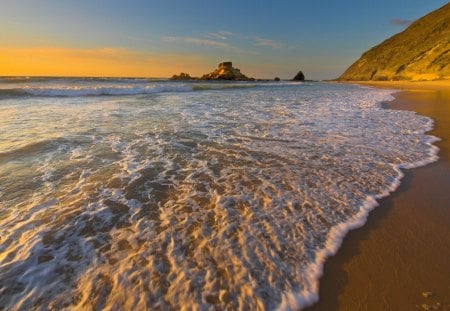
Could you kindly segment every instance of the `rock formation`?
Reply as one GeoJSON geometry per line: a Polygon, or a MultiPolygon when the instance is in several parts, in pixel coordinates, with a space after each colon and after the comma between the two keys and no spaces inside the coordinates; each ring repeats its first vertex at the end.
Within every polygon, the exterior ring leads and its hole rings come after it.
{"type": "Polygon", "coordinates": [[[204,80],[223,80],[244,81],[253,81],[254,79],[248,77],[241,73],[239,69],[235,68],[232,66],[232,62],[223,62],[221,63],[220,63],[217,69],[210,73],[204,75],[199,79],[204,80]]]}
{"type": "Polygon", "coordinates": [[[402,32],[395,35],[364,53],[361,57],[343,73],[339,80],[421,80],[450,79],[450,2],[442,7],[417,20],[402,32]]]}
{"type": "Polygon", "coordinates": [[[305,77],[302,71],[299,71],[296,75],[292,80],[295,81],[304,81],[305,79],[305,77]]]}
{"type": "Polygon", "coordinates": [[[195,78],[191,77],[188,73],[181,72],[179,75],[174,75],[169,79],[174,80],[194,80],[198,78],[195,78]]]}

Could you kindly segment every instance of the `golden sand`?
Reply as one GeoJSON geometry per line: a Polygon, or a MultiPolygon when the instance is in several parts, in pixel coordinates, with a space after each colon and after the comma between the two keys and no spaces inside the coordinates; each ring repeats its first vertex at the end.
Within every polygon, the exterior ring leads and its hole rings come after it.
{"type": "Polygon", "coordinates": [[[370,215],[366,225],[349,233],[337,255],[326,262],[320,285],[320,302],[308,310],[425,310],[450,310],[450,155],[450,81],[431,81],[429,82],[365,82],[360,84],[380,87],[406,90],[395,94],[396,99],[387,105],[391,109],[412,110],[435,119],[435,129],[429,133],[443,139],[436,144],[440,149],[438,161],[425,167],[404,171],[405,176],[400,187],[390,196],[380,201],[380,205],[370,215]]]}
{"type": "Polygon", "coordinates": [[[430,90],[441,91],[450,90],[450,80],[436,80],[434,81],[363,81],[357,82],[357,84],[366,85],[383,88],[397,89],[413,91],[419,91],[430,90]]]}

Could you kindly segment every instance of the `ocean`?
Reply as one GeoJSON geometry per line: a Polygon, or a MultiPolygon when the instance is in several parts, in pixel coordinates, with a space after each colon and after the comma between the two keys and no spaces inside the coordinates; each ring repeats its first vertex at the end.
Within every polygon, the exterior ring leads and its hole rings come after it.
{"type": "Polygon", "coordinates": [[[177,82],[155,79],[2,77],[0,83],[0,309],[107,309],[111,310],[180,309],[290,309],[301,308],[317,301],[319,279],[326,256],[335,253],[348,230],[363,225],[369,211],[378,205],[376,200],[395,190],[402,179],[401,169],[424,165],[437,159],[436,137],[425,135],[433,126],[432,119],[411,112],[385,109],[383,103],[392,99],[393,91],[350,85],[314,82],[177,82]]]}

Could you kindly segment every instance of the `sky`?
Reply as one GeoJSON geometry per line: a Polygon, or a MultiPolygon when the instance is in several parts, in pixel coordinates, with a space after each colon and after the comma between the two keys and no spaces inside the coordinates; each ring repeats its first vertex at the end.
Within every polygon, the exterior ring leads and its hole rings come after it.
{"type": "Polygon", "coordinates": [[[166,77],[183,72],[198,76],[214,70],[219,62],[230,61],[246,75],[257,78],[292,78],[300,69],[304,72],[307,79],[325,79],[336,78],[366,50],[404,29],[414,20],[444,5],[448,1],[432,0],[286,0],[282,1],[254,0],[241,1],[187,0],[88,0],[66,1],[42,0],[0,0],[0,76],[14,75],[37,76],[116,76],[139,77],[166,77]]]}

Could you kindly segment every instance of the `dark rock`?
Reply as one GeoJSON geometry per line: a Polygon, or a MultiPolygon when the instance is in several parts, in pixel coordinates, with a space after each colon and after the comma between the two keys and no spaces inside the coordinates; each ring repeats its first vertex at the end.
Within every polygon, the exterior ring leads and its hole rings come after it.
{"type": "Polygon", "coordinates": [[[248,77],[241,73],[239,69],[232,66],[232,62],[223,62],[219,64],[218,69],[217,69],[210,73],[204,75],[199,79],[204,80],[222,80],[243,81],[253,81],[254,79],[248,77]]]}
{"type": "Polygon", "coordinates": [[[192,80],[196,78],[191,77],[188,73],[184,73],[182,72],[178,75],[174,75],[169,79],[174,80],[192,80]]]}
{"type": "Polygon", "coordinates": [[[305,77],[302,71],[299,71],[293,79],[293,81],[304,81],[305,79],[305,77]]]}
{"type": "Polygon", "coordinates": [[[275,77],[274,80],[275,81],[280,81],[280,78],[279,77],[275,77]]]}
{"type": "Polygon", "coordinates": [[[232,62],[223,62],[221,63],[220,63],[218,67],[219,67],[219,69],[231,70],[233,68],[232,66],[232,62]]]}

